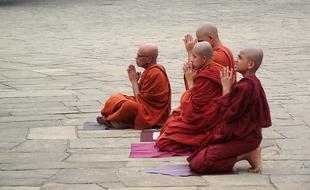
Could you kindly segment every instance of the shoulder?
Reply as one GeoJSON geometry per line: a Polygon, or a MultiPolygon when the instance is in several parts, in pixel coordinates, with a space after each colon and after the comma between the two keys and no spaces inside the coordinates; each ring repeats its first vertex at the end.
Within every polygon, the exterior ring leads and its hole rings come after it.
{"type": "Polygon", "coordinates": [[[143,72],[143,73],[145,76],[145,77],[153,79],[160,78],[166,78],[167,76],[165,69],[162,65],[158,64],[156,64],[152,66],[143,72]]]}
{"type": "Polygon", "coordinates": [[[230,50],[230,49],[223,45],[220,45],[214,48],[214,53],[225,53],[232,54],[230,50]]]}
{"type": "Polygon", "coordinates": [[[256,83],[255,79],[256,77],[255,78],[251,77],[246,77],[242,79],[233,86],[232,91],[233,92],[237,93],[239,92],[248,93],[252,93],[255,87],[256,83]]]}
{"type": "Polygon", "coordinates": [[[210,80],[216,83],[220,84],[220,72],[223,68],[224,67],[216,63],[212,63],[212,64],[208,66],[204,69],[197,75],[197,79],[200,78],[204,78],[208,80],[210,80]]]}

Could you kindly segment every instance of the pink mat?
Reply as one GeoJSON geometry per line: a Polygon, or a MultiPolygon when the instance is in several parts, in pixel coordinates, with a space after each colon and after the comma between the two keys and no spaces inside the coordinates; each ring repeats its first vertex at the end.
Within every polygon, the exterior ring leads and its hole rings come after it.
{"type": "Polygon", "coordinates": [[[134,143],[136,144],[131,144],[131,151],[129,157],[132,158],[158,158],[163,157],[182,156],[188,156],[192,153],[187,152],[185,153],[181,153],[163,152],[159,151],[157,147],[155,147],[155,143],[134,143]]]}

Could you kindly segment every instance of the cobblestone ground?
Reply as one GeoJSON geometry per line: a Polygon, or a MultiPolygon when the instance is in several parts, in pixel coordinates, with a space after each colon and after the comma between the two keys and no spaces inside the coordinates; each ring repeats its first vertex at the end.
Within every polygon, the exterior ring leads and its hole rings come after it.
{"type": "Polygon", "coordinates": [[[257,1],[247,0],[236,1],[222,0],[187,0],[173,1],[157,0],[118,0],[114,1],[92,0],[0,0],[0,167],[0,190],[60,190],[79,189],[98,190],[102,189],[121,190],[156,190],[253,189],[257,190],[276,189],[310,189],[310,118],[309,114],[310,88],[310,1],[296,1],[283,0],[257,1]],[[153,43],[159,46],[160,52],[159,62],[165,66],[168,72],[173,90],[173,106],[175,107],[183,90],[181,68],[186,56],[182,40],[184,33],[194,33],[195,28],[205,21],[211,21],[217,24],[222,41],[236,54],[242,48],[253,44],[264,49],[265,54],[264,63],[258,74],[265,88],[271,108],[273,123],[272,128],[264,130],[263,153],[263,161],[264,169],[262,174],[246,174],[247,163],[241,162],[236,167],[238,173],[231,175],[209,175],[197,177],[176,177],[143,173],[141,169],[153,166],[160,166],[186,162],[184,157],[153,159],[128,159],[130,143],[139,142],[139,131],[128,130],[122,131],[89,131],[81,130],[84,121],[94,121],[103,103],[108,96],[116,92],[132,94],[126,71],[127,64],[133,63],[138,45],[146,43],[153,43]]]}

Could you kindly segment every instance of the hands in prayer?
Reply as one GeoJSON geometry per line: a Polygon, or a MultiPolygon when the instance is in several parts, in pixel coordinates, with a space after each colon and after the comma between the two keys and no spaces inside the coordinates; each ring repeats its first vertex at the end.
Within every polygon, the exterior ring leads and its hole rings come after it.
{"type": "Polygon", "coordinates": [[[193,68],[193,66],[192,62],[188,62],[184,63],[183,69],[186,81],[187,81],[189,89],[190,88],[192,87],[194,82],[194,78],[196,74],[196,72],[193,68]]]}
{"type": "Polygon", "coordinates": [[[197,42],[197,38],[195,41],[193,38],[190,34],[189,34],[185,35],[185,36],[183,40],[184,44],[186,49],[189,54],[191,53],[194,46],[197,42]]]}
{"type": "Polygon", "coordinates": [[[141,75],[141,74],[140,72],[136,72],[135,66],[133,65],[129,65],[127,69],[129,79],[131,82],[136,81],[138,81],[141,75]]]}
{"type": "Polygon", "coordinates": [[[220,71],[221,85],[222,83],[223,92],[223,96],[229,93],[231,88],[231,87],[236,80],[236,72],[234,68],[229,69],[229,67],[225,67],[223,71],[220,71]]]}

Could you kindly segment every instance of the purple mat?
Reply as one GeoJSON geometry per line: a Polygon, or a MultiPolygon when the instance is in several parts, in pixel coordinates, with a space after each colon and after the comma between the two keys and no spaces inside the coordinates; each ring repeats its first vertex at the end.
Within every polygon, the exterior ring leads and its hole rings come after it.
{"type": "Polygon", "coordinates": [[[108,126],[102,125],[100,125],[96,122],[84,122],[83,127],[84,130],[104,130],[108,129],[108,126]]]}
{"type": "Polygon", "coordinates": [[[188,164],[183,164],[181,165],[176,165],[166,166],[162,166],[154,168],[149,168],[144,170],[144,172],[149,173],[153,173],[166,175],[179,176],[198,176],[200,175],[194,172],[190,169],[188,164]]]}
{"type": "Polygon", "coordinates": [[[131,144],[131,151],[129,157],[132,158],[158,158],[163,157],[182,156],[188,156],[191,154],[189,153],[181,153],[163,152],[159,151],[157,147],[155,147],[155,143],[137,143],[135,144],[131,144]]]}
{"type": "Polygon", "coordinates": [[[145,129],[147,130],[142,130],[141,133],[140,138],[140,142],[152,142],[156,141],[156,138],[157,140],[159,134],[159,130],[155,129],[145,129]]]}

